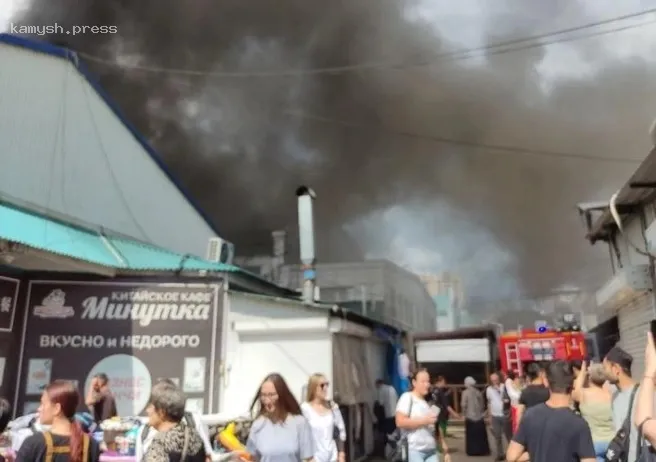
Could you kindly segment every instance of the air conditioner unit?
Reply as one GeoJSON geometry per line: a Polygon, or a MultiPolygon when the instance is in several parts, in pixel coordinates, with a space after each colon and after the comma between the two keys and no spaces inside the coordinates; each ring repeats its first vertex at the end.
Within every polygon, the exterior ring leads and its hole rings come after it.
{"type": "Polygon", "coordinates": [[[596,293],[596,297],[597,305],[601,308],[616,308],[639,294],[653,289],[648,265],[633,265],[618,270],[614,276],[599,290],[596,293]]]}
{"type": "Polygon", "coordinates": [[[208,242],[207,260],[216,263],[222,263],[232,265],[234,260],[235,249],[234,244],[218,237],[211,237],[208,242]]]}

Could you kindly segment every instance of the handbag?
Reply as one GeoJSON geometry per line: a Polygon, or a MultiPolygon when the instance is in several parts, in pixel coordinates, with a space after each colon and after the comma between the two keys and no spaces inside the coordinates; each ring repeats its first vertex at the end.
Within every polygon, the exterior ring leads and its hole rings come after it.
{"type": "Polygon", "coordinates": [[[345,441],[341,440],[340,430],[337,424],[337,412],[340,412],[338,407],[336,403],[331,401],[330,405],[333,416],[333,438],[336,444],[338,452],[345,452],[345,441]]]}
{"type": "Polygon", "coordinates": [[[635,385],[631,393],[627,414],[622,426],[611,441],[604,457],[606,462],[635,462],[633,461],[628,461],[628,457],[630,444],[630,432],[632,424],[631,417],[635,395],[639,385],[635,385]]]}
{"type": "Polygon", "coordinates": [[[637,457],[635,462],[656,462],[656,453],[653,447],[647,443],[643,436],[643,428],[645,421],[638,428],[638,436],[637,457]]]}
{"type": "MultiPolygon", "coordinates": [[[[408,433],[407,431],[403,431],[391,459],[395,462],[408,462],[409,458],[409,452],[408,433]]],[[[408,410],[408,417],[411,417],[411,414],[413,406],[413,398],[410,394],[410,404],[408,410]]]]}

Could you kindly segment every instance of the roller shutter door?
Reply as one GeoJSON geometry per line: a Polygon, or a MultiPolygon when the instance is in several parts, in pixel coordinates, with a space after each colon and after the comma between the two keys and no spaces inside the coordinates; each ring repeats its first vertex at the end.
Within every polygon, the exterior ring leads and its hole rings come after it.
{"type": "Polygon", "coordinates": [[[646,337],[646,333],[649,327],[649,321],[653,318],[652,297],[652,293],[646,293],[633,298],[630,302],[623,306],[618,311],[618,319],[620,340],[619,345],[626,351],[633,356],[633,360],[632,373],[633,377],[642,377],[644,369],[644,354],[646,337]]]}

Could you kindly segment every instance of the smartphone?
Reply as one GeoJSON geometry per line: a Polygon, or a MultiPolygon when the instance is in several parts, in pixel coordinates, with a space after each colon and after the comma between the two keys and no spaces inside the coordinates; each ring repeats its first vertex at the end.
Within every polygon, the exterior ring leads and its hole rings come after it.
{"type": "Polygon", "coordinates": [[[650,330],[653,338],[656,339],[656,319],[650,321],[650,330]]]}

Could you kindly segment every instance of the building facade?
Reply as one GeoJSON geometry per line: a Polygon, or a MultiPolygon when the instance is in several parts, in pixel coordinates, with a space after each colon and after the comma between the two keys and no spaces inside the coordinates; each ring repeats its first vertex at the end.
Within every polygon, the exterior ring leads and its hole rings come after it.
{"type": "Polygon", "coordinates": [[[97,83],[73,51],[47,44],[0,33],[0,60],[3,64],[0,78],[0,196],[4,202],[87,228],[102,229],[104,233],[126,237],[181,253],[206,257],[209,239],[218,236],[215,227],[168,171],[161,158],[126,119],[97,83]]]}
{"type": "MultiPolygon", "coordinates": [[[[386,260],[370,260],[372,261],[345,263],[323,263],[317,265],[317,279],[318,295],[322,301],[336,304],[347,307],[360,314],[390,325],[404,331],[423,331],[436,329],[437,323],[437,315],[435,304],[418,275],[386,260]]],[[[300,289],[303,284],[301,265],[283,265],[280,269],[279,284],[290,289],[300,289]]]]}
{"type": "Polygon", "coordinates": [[[605,244],[609,249],[609,264],[613,275],[596,293],[596,300],[598,308],[597,321],[602,323],[616,316],[619,333],[619,345],[634,357],[632,374],[637,377],[642,375],[644,368],[645,334],[649,327],[649,321],[656,318],[656,308],[654,296],[654,265],[652,256],[656,253],[656,150],[654,148],[629,180],[611,200],[609,204],[578,204],[579,212],[584,217],[587,228],[586,238],[593,244],[605,244]]]}
{"type": "Polygon", "coordinates": [[[439,326],[439,331],[448,331],[461,328],[462,303],[464,298],[462,282],[458,276],[447,272],[439,274],[422,274],[420,277],[426,288],[429,294],[433,299],[436,306],[437,314],[437,323],[439,326]]]}

